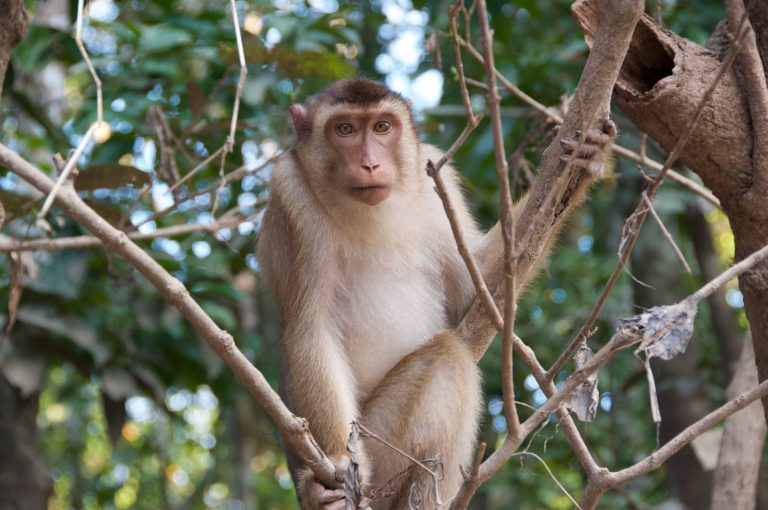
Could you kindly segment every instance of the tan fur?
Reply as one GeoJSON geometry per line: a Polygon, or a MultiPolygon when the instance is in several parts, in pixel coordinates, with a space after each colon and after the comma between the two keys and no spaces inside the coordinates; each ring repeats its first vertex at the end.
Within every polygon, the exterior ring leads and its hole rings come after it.
{"type": "MultiPolygon", "coordinates": [[[[441,459],[444,478],[440,486],[444,501],[454,495],[461,482],[460,469],[471,462],[482,399],[479,374],[470,351],[455,334],[445,331],[455,326],[474,298],[473,285],[459,255],[443,207],[425,170],[427,159],[438,160],[443,154],[436,148],[419,142],[408,101],[369,80],[344,80],[290,110],[299,135],[295,151],[279,160],[271,181],[271,195],[258,243],[259,257],[279,305],[284,331],[281,343],[282,377],[281,392],[293,411],[309,420],[311,431],[323,450],[335,461],[345,455],[351,422],[355,420],[419,460],[441,459]],[[392,112],[403,126],[397,144],[383,163],[394,165],[394,182],[389,197],[374,207],[355,200],[338,185],[345,172],[354,172],[328,141],[327,122],[339,112],[392,112]]],[[[376,510],[404,508],[418,500],[423,508],[435,507],[432,479],[402,456],[373,439],[363,441],[361,464],[367,490],[375,495],[371,506],[376,510]]],[[[469,213],[455,170],[448,164],[441,171],[468,240],[487,274],[503,250],[498,226],[484,237],[469,213]]],[[[314,510],[310,492],[315,480],[308,471],[293,461],[292,472],[303,508],[314,510]]]]}

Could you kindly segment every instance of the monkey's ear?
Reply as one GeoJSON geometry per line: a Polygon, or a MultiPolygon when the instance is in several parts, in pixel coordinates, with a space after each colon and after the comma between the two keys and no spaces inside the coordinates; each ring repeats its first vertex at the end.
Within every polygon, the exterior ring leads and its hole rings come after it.
{"type": "Polygon", "coordinates": [[[304,134],[309,132],[308,117],[306,108],[301,104],[295,104],[289,107],[289,113],[293,121],[296,133],[300,139],[304,134]]]}

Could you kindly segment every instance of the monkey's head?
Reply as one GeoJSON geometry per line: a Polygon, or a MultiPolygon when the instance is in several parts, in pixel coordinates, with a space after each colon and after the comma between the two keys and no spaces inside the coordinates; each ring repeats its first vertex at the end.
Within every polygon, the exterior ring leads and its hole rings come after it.
{"type": "Polygon", "coordinates": [[[411,106],[408,101],[379,82],[362,78],[353,78],[336,82],[320,93],[309,98],[306,103],[293,105],[289,110],[298,138],[295,152],[315,191],[327,194],[335,200],[344,197],[374,207],[385,200],[394,192],[407,189],[408,174],[417,166],[419,143],[411,106]]]}

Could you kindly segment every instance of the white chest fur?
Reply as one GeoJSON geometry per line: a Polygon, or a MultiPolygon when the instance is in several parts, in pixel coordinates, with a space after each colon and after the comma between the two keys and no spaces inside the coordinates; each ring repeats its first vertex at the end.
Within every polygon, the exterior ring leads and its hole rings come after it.
{"type": "Polygon", "coordinates": [[[438,263],[422,253],[417,256],[402,255],[386,258],[379,255],[372,260],[364,257],[347,259],[341,263],[341,275],[336,294],[338,314],[335,318],[360,392],[358,399],[365,399],[398,361],[424,344],[437,332],[446,328],[443,277],[438,263]]]}

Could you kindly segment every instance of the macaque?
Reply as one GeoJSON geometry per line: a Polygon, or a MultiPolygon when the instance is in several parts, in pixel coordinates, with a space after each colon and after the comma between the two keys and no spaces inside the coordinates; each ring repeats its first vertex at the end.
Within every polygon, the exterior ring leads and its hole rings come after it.
{"type": "MultiPolygon", "coordinates": [[[[258,242],[259,257],[276,300],[283,329],[281,344],[281,393],[293,412],[308,419],[314,438],[342,472],[349,461],[346,448],[352,421],[357,421],[383,439],[444,475],[439,488],[444,502],[452,497],[462,482],[460,468],[467,468],[472,460],[482,401],[480,375],[469,349],[450,329],[457,325],[476,295],[472,282],[457,249],[444,209],[425,170],[427,159],[437,161],[443,154],[435,147],[421,143],[410,102],[380,83],[367,79],[345,79],[289,109],[297,136],[296,146],[277,163],[271,182],[271,195],[258,242]]],[[[363,487],[373,509],[434,508],[435,491],[431,476],[399,453],[371,437],[358,444],[363,487]]],[[[446,164],[441,171],[470,246],[486,274],[504,251],[498,225],[485,236],[473,220],[461,191],[457,172],[446,164]]],[[[302,509],[344,509],[343,490],[326,488],[294,458],[290,464],[302,509]]],[[[573,163],[594,172],[604,161],[605,149],[613,133],[591,130],[573,163]]],[[[573,152],[575,144],[568,141],[565,152],[573,152]]]]}

